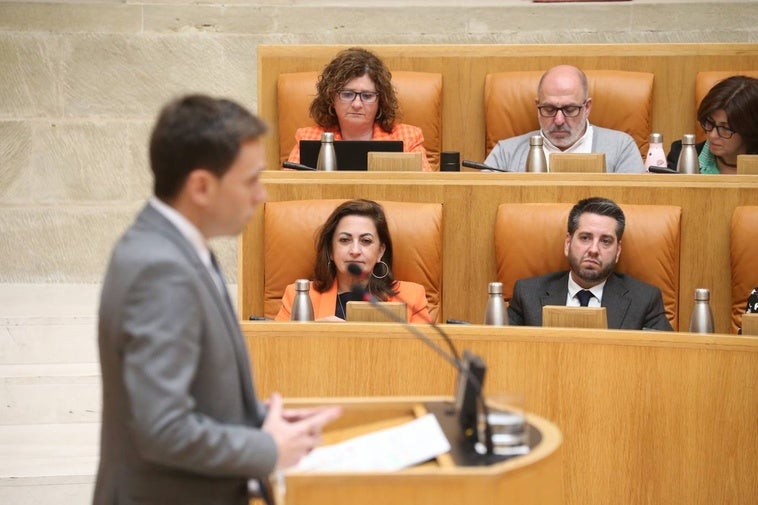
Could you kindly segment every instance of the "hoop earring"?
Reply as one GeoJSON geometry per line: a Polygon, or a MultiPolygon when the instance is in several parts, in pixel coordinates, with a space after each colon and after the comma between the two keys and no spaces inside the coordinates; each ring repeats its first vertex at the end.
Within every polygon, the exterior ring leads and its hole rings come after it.
{"type": "Polygon", "coordinates": [[[380,108],[379,112],[376,117],[376,120],[379,120],[382,116],[382,111],[380,108]]]}
{"type": "Polygon", "coordinates": [[[372,269],[372,276],[376,278],[377,279],[382,279],[388,276],[390,271],[388,264],[381,260],[374,266],[374,269],[372,269]],[[382,275],[377,275],[374,270],[377,267],[375,266],[380,264],[383,265],[385,270],[384,274],[382,275]]]}

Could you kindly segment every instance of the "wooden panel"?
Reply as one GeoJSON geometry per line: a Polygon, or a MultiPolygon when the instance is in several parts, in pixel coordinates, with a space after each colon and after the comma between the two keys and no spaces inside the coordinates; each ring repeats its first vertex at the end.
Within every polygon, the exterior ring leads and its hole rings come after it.
{"type": "MultiPolygon", "coordinates": [[[[700,44],[626,44],[444,45],[412,45],[387,45],[365,46],[378,54],[391,69],[441,73],[443,77],[443,150],[461,152],[462,159],[480,161],[484,159],[485,143],[483,105],[485,77],[488,73],[519,70],[544,70],[558,64],[572,64],[584,69],[604,69],[649,72],[654,74],[652,129],[663,134],[666,146],[686,133],[694,133],[696,124],[695,77],[700,70],[758,70],[758,44],[732,44],[704,43],[700,44]]],[[[276,84],[278,74],[287,72],[320,71],[344,46],[310,46],[306,45],[268,46],[258,46],[258,112],[272,127],[272,133],[267,140],[267,161],[269,167],[278,168],[278,146],[276,84]]]]}
{"type": "Polygon", "coordinates": [[[544,327],[555,327],[608,329],[606,307],[583,307],[551,306],[543,306],[542,314],[544,327]]]}
{"type": "MultiPolygon", "coordinates": [[[[567,505],[646,504],[693,505],[719,503],[749,504],[758,502],[755,476],[758,472],[758,444],[756,386],[758,382],[758,339],[750,337],[602,330],[444,325],[457,348],[473,350],[488,362],[486,393],[512,392],[524,394],[526,410],[553,421],[563,433],[563,474],[567,505]]],[[[455,385],[455,371],[405,329],[394,325],[307,323],[244,323],[243,328],[253,361],[256,385],[263,397],[276,390],[288,397],[451,395],[455,385]]],[[[430,327],[416,327],[443,348],[445,343],[430,327]]]]}
{"type": "Polygon", "coordinates": [[[606,166],[605,153],[550,153],[550,172],[572,172],[585,173],[590,172],[599,173],[606,172],[606,166]]]}
{"type": "Polygon", "coordinates": [[[744,175],[758,175],[758,155],[750,155],[745,154],[737,156],[737,173],[744,175]]]}
{"type": "Polygon", "coordinates": [[[748,313],[742,315],[742,329],[743,335],[758,336],[758,313],[748,313]]]}
{"type": "MultiPolygon", "coordinates": [[[[497,280],[494,250],[494,229],[497,206],[501,203],[555,202],[572,203],[590,196],[606,196],[621,204],[672,205],[682,207],[679,308],[680,327],[687,328],[696,288],[709,288],[717,333],[730,332],[731,302],[731,277],[729,261],[729,227],[734,208],[741,205],[758,205],[758,176],[726,176],[635,174],[505,174],[470,172],[424,173],[317,173],[270,171],[263,174],[270,201],[328,198],[366,198],[389,201],[434,202],[443,204],[443,304],[441,321],[454,318],[477,322],[482,320],[486,303],[488,283],[497,280]]],[[[239,280],[241,316],[246,319],[249,314],[263,314],[262,218],[259,212],[241,236],[239,280]]]]}

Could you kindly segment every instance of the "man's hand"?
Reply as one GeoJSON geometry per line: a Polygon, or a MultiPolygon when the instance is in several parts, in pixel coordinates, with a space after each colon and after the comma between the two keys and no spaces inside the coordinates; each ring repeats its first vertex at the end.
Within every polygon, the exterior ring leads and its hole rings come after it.
{"type": "Polygon", "coordinates": [[[324,425],[340,416],[342,411],[340,407],[326,407],[295,409],[284,409],[282,397],[277,393],[273,393],[269,401],[269,409],[262,430],[268,433],[274,438],[279,454],[277,464],[277,469],[284,469],[297,464],[300,460],[321,442],[321,431],[324,425]]]}

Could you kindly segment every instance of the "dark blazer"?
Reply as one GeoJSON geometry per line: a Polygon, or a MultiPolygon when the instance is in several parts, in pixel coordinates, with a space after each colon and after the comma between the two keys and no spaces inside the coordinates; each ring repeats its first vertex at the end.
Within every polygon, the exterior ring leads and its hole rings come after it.
{"type": "Polygon", "coordinates": [[[102,378],[103,405],[100,460],[94,497],[94,505],[181,504],[248,505],[247,480],[266,477],[276,465],[277,451],[273,437],[260,430],[266,411],[255,395],[247,352],[234,311],[191,245],[165,217],[148,204],[115,246],[102,289],[98,333],[102,378]]]}
{"type": "MultiPolygon", "coordinates": [[[[612,273],[605,284],[601,306],[606,307],[608,322],[608,328],[633,330],[650,329],[673,331],[665,313],[661,294],[658,288],[621,273],[612,273]]],[[[521,280],[515,283],[512,297],[508,310],[510,325],[531,326],[542,326],[542,307],[548,305],[565,306],[568,293],[568,271],[562,271],[521,280]]]]}
{"type": "MultiPolygon", "coordinates": [[[[681,152],[682,146],[682,140],[677,140],[672,143],[671,148],[667,156],[667,167],[675,170],[677,167],[678,159],[681,152]]],[[[696,144],[696,151],[699,155],[704,147],[705,141],[696,144]]]]}

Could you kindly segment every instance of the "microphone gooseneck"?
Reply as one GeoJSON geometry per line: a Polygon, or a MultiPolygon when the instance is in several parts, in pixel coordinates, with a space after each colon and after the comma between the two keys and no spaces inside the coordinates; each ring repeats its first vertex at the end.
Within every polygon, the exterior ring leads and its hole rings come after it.
{"type": "MultiPolygon", "coordinates": [[[[349,263],[347,267],[348,272],[356,279],[351,288],[351,291],[354,298],[364,301],[373,302],[373,305],[378,306],[384,315],[383,307],[377,304],[377,301],[359,281],[365,278],[366,274],[358,264],[354,263],[349,263]]],[[[449,349],[452,356],[457,362],[460,368],[461,358],[451,339],[442,329],[429,319],[426,322],[442,337],[449,349]]],[[[399,320],[393,314],[392,321],[400,323],[407,323],[407,321],[399,320]]],[[[399,297],[395,297],[400,301],[407,304],[407,302],[399,297]]],[[[430,345],[436,345],[430,340],[430,345]]]]}
{"type": "Polygon", "coordinates": [[[460,163],[465,167],[480,170],[488,170],[498,172],[509,173],[509,171],[504,169],[493,167],[482,163],[469,160],[464,160],[460,163]]]}
{"type": "MultiPolygon", "coordinates": [[[[472,373],[468,366],[465,366],[449,335],[432,321],[428,319],[427,323],[441,335],[452,352],[448,353],[417,328],[383,306],[359,281],[366,276],[359,264],[349,263],[347,267],[348,272],[356,279],[351,288],[351,293],[353,297],[363,301],[367,301],[386,317],[394,322],[399,324],[424,343],[454,367],[458,372],[466,377],[466,381],[472,385],[484,418],[485,438],[485,445],[488,456],[494,454],[494,448],[492,440],[492,431],[489,421],[489,410],[484,399],[482,381],[472,373]]],[[[396,297],[402,302],[408,304],[403,299],[396,297]]]]}
{"type": "Polygon", "coordinates": [[[311,167],[303,164],[293,162],[286,161],[282,162],[282,167],[302,171],[316,171],[316,168],[311,167]]]}

